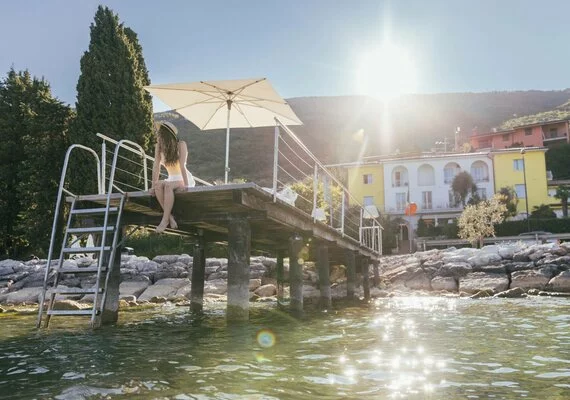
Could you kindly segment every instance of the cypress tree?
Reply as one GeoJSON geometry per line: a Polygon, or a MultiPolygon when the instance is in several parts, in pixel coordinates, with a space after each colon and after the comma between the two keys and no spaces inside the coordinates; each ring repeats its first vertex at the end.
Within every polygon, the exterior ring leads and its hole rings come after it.
{"type": "MultiPolygon", "coordinates": [[[[99,132],[118,140],[127,139],[139,144],[148,152],[151,146],[152,128],[152,102],[141,86],[148,84],[148,75],[136,34],[121,24],[117,15],[107,7],[99,6],[90,29],[90,43],[88,49],[81,58],[81,73],[77,86],[76,118],[71,131],[71,142],[83,144],[96,150],[100,148],[101,140],[95,136],[99,132]]],[[[92,160],[87,159],[82,155],[75,165],[75,175],[70,189],[75,193],[96,193],[95,169],[92,160]]],[[[127,162],[120,168],[124,171],[116,179],[128,185],[126,190],[134,190],[134,187],[141,187],[140,176],[142,172],[141,168],[127,162]]],[[[141,159],[121,150],[121,155],[139,163],[141,159]]]]}
{"type": "Polygon", "coordinates": [[[44,256],[49,243],[59,180],[67,143],[66,139],[67,127],[72,114],[71,109],[52,96],[50,86],[45,80],[32,77],[28,71],[18,72],[11,69],[5,79],[0,82],[0,225],[1,233],[0,253],[13,257],[21,256],[26,252],[33,252],[44,256]]]}

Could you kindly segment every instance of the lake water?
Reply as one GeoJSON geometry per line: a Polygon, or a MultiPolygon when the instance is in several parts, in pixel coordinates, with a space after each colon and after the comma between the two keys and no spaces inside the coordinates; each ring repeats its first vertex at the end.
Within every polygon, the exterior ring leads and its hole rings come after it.
{"type": "Polygon", "coordinates": [[[182,307],[166,307],[158,311],[122,312],[119,325],[94,331],[84,328],[86,320],[73,320],[67,327],[57,318],[49,331],[34,331],[35,316],[0,316],[0,398],[5,399],[271,399],[554,399],[570,399],[570,300],[547,298],[482,300],[411,297],[382,299],[368,306],[342,308],[328,313],[314,312],[300,320],[267,305],[254,306],[248,325],[226,325],[223,305],[208,310],[202,318],[190,316],[182,307]]]}

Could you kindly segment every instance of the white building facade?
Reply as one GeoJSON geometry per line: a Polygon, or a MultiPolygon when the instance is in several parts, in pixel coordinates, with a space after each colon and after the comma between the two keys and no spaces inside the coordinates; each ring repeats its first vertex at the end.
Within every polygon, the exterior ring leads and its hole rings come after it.
{"type": "Polygon", "coordinates": [[[478,196],[484,199],[492,197],[494,193],[493,164],[487,153],[468,153],[456,154],[424,155],[413,158],[402,158],[383,161],[384,177],[384,211],[389,214],[402,216],[409,201],[417,204],[415,223],[419,217],[432,220],[436,225],[449,222],[449,219],[455,218],[462,212],[462,206],[450,187],[454,178],[460,172],[465,171],[471,174],[478,189],[478,196]]]}

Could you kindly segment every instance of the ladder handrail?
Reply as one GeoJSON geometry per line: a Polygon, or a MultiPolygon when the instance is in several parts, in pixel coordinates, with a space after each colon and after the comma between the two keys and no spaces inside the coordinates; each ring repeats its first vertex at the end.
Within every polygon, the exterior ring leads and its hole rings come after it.
{"type": "MultiPolygon", "coordinates": [[[[107,141],[116,145],[119,141],[118,141],[107,136],[101,133],[97,133],[96,135],[105,141],[107,141]]],[[[193,176],[194,180],[206,186],[213,186],[213,184],[195,176],[193,176]]],[[[150,161],[154,163],[155,162],[155,158],[145,153],[144,156],[145,159],[150,161]]],[[[122,147],[134,153],[138,153],[138,151],[129,147],[130,146],[124,146],[122,147]]]]}
{"type": "Polygon", "coordinates": [[[37,325],[38,329],[40,326],[47,287],[47,283],[50,271],[57,225],[58,221],[63,194],[64,190],[73,196],[75,196],[64,188],[68,165],[71,152],[76,148],[88,151],[89,152],[94,155],[97,163],[97,176],[98,190],[99,194],[103,193],[101,177],[101,162],[98,154],[92,149],[86,146],[79,144],[73,144],[68,149],[65,156],[59,185],[51,234],[45,273],[41,300],[40,300],[37,325]]]}

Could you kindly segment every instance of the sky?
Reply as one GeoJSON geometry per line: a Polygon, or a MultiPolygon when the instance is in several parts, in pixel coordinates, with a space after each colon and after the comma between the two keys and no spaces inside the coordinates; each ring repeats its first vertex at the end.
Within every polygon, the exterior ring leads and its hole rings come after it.
{"type": "MultiPolygon", "coordinates": [[[[13,67],[17,70],[27,69],[34,75],[44,77],[51,85],[54,95],[64,102],[74,106],[81,57],[89,45],[89,28],[98,5],[103,4],[115,11],[123,22],[138,34],[152,83],[165,83],[262,77],[268,77],[282,97],[325,96],[374,94],[375,73],[388,65],[390,72],[402,74],[410,68],[401,68],[393,53],[383,53],[380,66],[371,68],[366,54],[376,53],[386,42],[402,51],[412,68],[414,86],[406,86],[405,91],[417,93],[474,92],[513,90],[561,90],[569,87],[570,71],[570,32],[567,28],[567,17],[570,13],[570,1],[564,0],[395,0],[391,1],[349,0],[165,0],[159,1],[137,0],[80,1],[66,0],[0,0],[0,79],[13,67]]],[[[164,105],[156,102],[155,111],[167,109],[164,105]]],[[[393,80],[412,80],[410,76],[400,76],[393,80]]]]}

